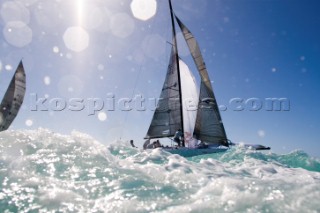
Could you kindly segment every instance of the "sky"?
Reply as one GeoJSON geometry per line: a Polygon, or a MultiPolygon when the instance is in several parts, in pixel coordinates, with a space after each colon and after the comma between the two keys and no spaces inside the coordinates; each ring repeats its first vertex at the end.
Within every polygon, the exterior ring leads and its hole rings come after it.
{"type": "MultiPolygon", "coordinates": [[[[67,134],[74,130],[89,134],[103,144],[109,144],[119,139],[126,140],[133,139],[137,145],[141,147],[152,117],[156,99],[160,94],[169,60],[171,36],[171,26],[168,2],[164,0],[89,0],[24,0],[8,1],[0,0],[0,97],[3,96],[18,63],[22,58],[27,76],[27,89],[23,105],[10,129],[30,129],[45,128],[58,133],[67,134]],[[141,97],[145,99],[144,109],[140,107],[141,97]]],[[[228,138],[232,141],[270,146],[275,153],[288,153],[299,148],[312,156],[320,157],[319,123],[320,117],[318,110],[320,103],[318,92],[320,85],[320,17],[317,12],[320,4],[317,0],[171,0],[175,13],[192,32],[198,41],[210,76],[228,138]],[[270,98],[284,101],[282,107],[270,109],[270,98]]],[[[190,55],[179,31],[178,32],[178,47],[181,57],[190,67],[194,68],[190,55]]]]}

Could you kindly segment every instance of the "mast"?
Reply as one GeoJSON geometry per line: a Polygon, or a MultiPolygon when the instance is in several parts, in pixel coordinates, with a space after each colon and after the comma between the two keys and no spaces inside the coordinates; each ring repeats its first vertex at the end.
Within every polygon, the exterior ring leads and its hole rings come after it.
{"type": "MultiPolygon", "coordinates": [[[[183,113],[183,104],[181,89],[181,80],[180,71],[179,60],[177,44],[176,34],[174,18],[172,6],[171,0],[169,0],[169,4],[171,17],[172,26],[173,38],[173,43],[175,51],[175,56],[177,64],[177,70],[179,86],[179,92],[180,108],[181,126],[182,133],[184,133],[183,113]]],[[[185,142],[183,139],[182,144],[183,148],[185,146],[185,142]]]]}

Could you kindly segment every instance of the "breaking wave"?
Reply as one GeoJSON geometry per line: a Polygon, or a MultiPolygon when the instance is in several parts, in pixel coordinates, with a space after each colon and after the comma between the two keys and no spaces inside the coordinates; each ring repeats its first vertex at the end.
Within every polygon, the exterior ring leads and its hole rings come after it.
{"type": "Polygon", "coordinates": [[[62,135],[45,129],[0,132],[0,212],[136,212],[266,212],[320,212],[318,201],[320,194],[320,160],[309,156],[302,151],[295,151],[285,155],[234,148],[222,153],[186,158],[168,153],[158,149],[147,151],[132,148],[125,142],[119,142],[106,146],[101,144],[88,135],[75,131],[68,135],[62,135]]]}

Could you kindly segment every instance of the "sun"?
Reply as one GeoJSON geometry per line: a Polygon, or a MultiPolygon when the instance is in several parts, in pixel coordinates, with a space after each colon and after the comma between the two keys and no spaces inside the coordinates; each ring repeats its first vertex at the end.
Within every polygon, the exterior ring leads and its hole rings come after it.
{"type": "Polygon", "coordinates": [[[81,26],[83,21],[84,7],[84,0],[75,0],[76,5],[77,15],[78,24],[81,26]]]}

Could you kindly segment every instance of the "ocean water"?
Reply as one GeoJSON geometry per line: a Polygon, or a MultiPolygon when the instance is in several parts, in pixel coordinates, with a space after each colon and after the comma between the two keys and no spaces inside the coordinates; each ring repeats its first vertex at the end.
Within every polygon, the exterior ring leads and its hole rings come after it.
{"type": "Polygon", "coordinates": [[[73,132],[69,135],[62,135],[45,129],[0,132],[0,212],[253,212],[320,212],[320,160],[311,157],[302,151],[294,151],[288,154],[282,155],[275,154],[269,151],[263,152],[246,150],[239,148],[233,148],[224,153],[185,158],[165,152],[160,149],[145,151],[132,148],[125,142],[118,142],[111,145],[103,145],[88,135],[78,132],[73,132]]]}

